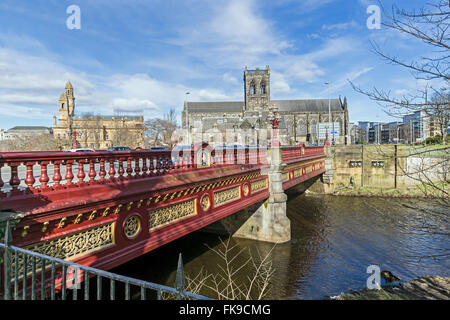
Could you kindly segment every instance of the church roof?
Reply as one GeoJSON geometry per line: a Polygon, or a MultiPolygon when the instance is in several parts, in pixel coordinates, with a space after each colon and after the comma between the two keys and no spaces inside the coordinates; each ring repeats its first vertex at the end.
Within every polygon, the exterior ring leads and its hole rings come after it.
{"type": "Polygon", "coordinates": [[[242,112],[244,108],[244,101],[219,101],[217,102],[187,102],[188,112],[207,113],[212,113],[233,112],[242,112]]]}
{"type": "Polygon", "coordinates": [[[104,120],[102,121],[111,120],[140,120],[142,116],[128,115],[100,115],[84,114],[80,114],[82,115],[77,115],[73,116],[74,121],[75,120],[104,120]]]}
{"type": "MultiPolygon", "coordinates": [[[[327,99],[309,99],[305,100],[271,100],[271,104],[275,104],[280,112],[328,112],[329,100],[327,99]]],[[[330,111],[343,111],[344,107],[342,104],[340,99],[330,99],[330,111]]]]}
{"type": "MultiPolygon", "coordinates": [[[[280,112],[328,112],[328,99],[307,99],[305,100],[271,100],[270,103],[276,105],[280,112]]],[[[217,102],[187,102],[188,112],[197,113],[226,113],[224,112],[232,113],[243,112],[244,101],[219,101],[217,102]]],[[[339,99],[330,99],[330,107],[331,111],[344,111],[344,106],[339,99]]]]}

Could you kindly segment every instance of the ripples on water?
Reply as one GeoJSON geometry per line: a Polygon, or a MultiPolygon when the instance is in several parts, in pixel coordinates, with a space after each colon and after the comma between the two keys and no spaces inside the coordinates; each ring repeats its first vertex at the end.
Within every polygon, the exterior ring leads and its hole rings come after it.
{"type": "MultiPolygon", "coordinates": [[[[426,275],[450,276],[450,262],[447,255],[450,251],[449,228],[449,208],[442,202],[430,200],[372,198],[301,195],[290,199],[288,203],[288,216],[291,221],[292,240],[288,243],[277,245],[273,252],[272,260],[275,271],[272,282],[271,299],[320,299],[353,289],[365,288],[368,275],[366,271],[367,267],[374,264],[380,266],[381,270],[389,270],[405,281],[426,275]]],[[[220,244],[218,236],[199,232],[195,232],[115,269],[114,272],[146,280],[173,286],[178,253],[183,252],[186,274],[196,275],[202,267],[212,273],[217,273],[219,258],[206,247],[217,248],[220,244]]],[[[239,247],[248,247],[253,250],[257,249],[263,254],[272,248],[272,244],[241,239],[233,239],[239,247]]],[[[243,260],[235,262],[238,266],[243,260]]]]}

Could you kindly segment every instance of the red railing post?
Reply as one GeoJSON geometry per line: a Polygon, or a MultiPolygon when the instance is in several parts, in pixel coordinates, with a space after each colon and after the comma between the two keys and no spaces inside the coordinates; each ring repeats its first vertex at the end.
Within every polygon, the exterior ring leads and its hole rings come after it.
{"type": "Polygon", "coordinates": [[[136,158],[135,159],[135,169],[134,167],[135,176],[133,177],[138,178],[140,177],[140,158],[138,157],[136,158]]]}
{"type": "Polygon", "coordinates": [[[19,162],[13,162],[9,164],[11,169],[11,177],[9,183],[13,190],[13,192],[18,190],[18,186],[20,185],[20,180],[18,177],[18,165],[19,167],[21,163],[19,162]]]}
{"type": "Polygon", "coordinates": [[[96,174],[97,176],[95,169],[95,160],[97,159],[90,159],[89,161],[90,169],[88,174],[91,183],[95,182],[96,174]]]}
{"type": "Polygon", "coordinates": [[[105,163],[105,158],[101,157],[100,160],[100,170],[99,168],[100,183],[104,183],[106,181],[105,176],[106,176],[105,163]]]}
{"type": "Polygon", "coordinates": [[[84,184],[84,179],[86,175],[85,176],[84,167],[84,159],[80,159],[79,161],[78,159],[78,172],[77,176],[78,180],[78,184],[80,185],[84,184]]]}
{"type": "Polygon", "coordinates": [[[123,179],[124,178],[123,176],[125,172],[123,165],[124,158],[123,160],[123,158],[119,158],[118,162],[119,164],[118,172],[119,176],[119,179],[123,179]]]}
{"type": "Polygon", "coordinates": [[[108,170],[109,178],[112,180],[114,180],[116,171],[115,172],[114,163],[115,159],[114,158],[110,158],[109,161],[109,172],[108,170]]]}
{"type": "Polygon", "coordinates": [[[73,184],[72,181],[74,177],[72,170],[72,165],[74,161],[75,160],[67,160],[65,161],[66,167],[66,173],[65,177],[66,181],[65,185],[68,186],[72,185],[73,184]]]}
{"type": "Polygon", "coordinates": [[[49,163],[49,161],[42,161],[40,162],[41,170],[41,174],[39,180],[39,181],[41,184],[41,189],[45,189],[47,187],[47,183],[48,183],[50,179],[49,179],[47,171],[47,166],[49,163]]]}
{"type": "Polygon", "coordinates": [[[145,156],[141,159],[143,160],[142,173],[142,177],[147,177],[147,173],[148,169],[147,164],[147,157],[145,156]]]}
{"type": "Polygon", "coordinates": [[[53,161],[54,169],[54,173],[52,178],[55,187],[59,187],[61,186],[60,181],[61,183],[62,177],[60,171],[60,166],[62,162],[61,160],[55,160],[57,161],[53,161]]]}
{"type": "Polygon", "coordinates": [[[35,182],[35,179],[33,173],[33,167],[36,162],[26,162],[26,176],[25,183],[31,191],[32,188],[33,190],[33,186],[35,182]]]}

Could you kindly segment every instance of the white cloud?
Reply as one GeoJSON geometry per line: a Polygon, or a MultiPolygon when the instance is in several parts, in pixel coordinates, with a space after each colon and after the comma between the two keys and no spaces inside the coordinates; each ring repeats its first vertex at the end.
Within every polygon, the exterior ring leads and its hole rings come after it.
{"type": "Polygon", "coordinates": [[[271,94],[285,93],[289,93],[291,90],[291,88],[288,82],[285,78],[281,73],[271,71],[271,94]]]}
{"type": "Polygon", "coordinates": [[[333,30],[346,30],[349,28],[355,28],[359,25],[355,22],[357,21],[352,20],[352,21],[346,23],[342,23],[329,25],[326,24],[322,25],[322,30],[332,31],[333,30]]]}
{"type": "Polygon", "coordinates": [[[227,72],[228,73],[223,74],[222,79],[226,82],[234,84],[239,84],[239,82],[236,77],[232,76],[231,74],[227,72]]]}

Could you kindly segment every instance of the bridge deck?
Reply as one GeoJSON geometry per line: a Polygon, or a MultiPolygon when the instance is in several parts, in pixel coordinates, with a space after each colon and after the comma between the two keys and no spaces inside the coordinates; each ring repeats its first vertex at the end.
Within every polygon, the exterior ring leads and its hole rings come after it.
{"type": "MultiPolygon", "coordinates": [[[[101,152],[76,154],[59,152],[45,153],[0,153],[0,167],[5,167],[0,174],[0,211],[11,211],[23,214],[13,233],[14,244],[44,254],[106,269],[111,268],[256,203],[269,197],[267,171],[269,167],[266,150],[262,148],[210,150],[205,154],[204,150],[165,151],[101,152]],[[9,181],[4,182],[5,168],[9,171],[9,181]],[[39,178],[35,177],[36,166],[40,173],[39,178]]],[[[289,147],[282,150],[283,160],[287,165],[283,173],[283,188],[287,189],[324,172],[324,157],[323,148],[289,147]]]]}

